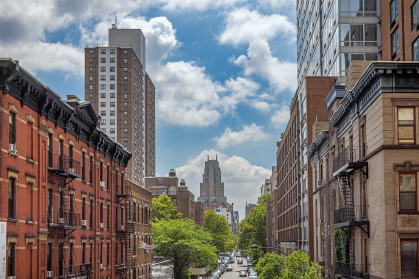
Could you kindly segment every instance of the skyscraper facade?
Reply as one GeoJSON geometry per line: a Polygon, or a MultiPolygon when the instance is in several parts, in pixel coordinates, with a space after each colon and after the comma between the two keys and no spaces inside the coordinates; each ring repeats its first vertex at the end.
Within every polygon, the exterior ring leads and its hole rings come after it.
{"type": "Polygon", "coordinates": [[[155,95],[155,87],[146,72],[145,59],[145,37],[140,29],[117,29],[114,25],[109,31],[109,44],[103,44],[87,45],[85,51],[85,99],[91,103],[97,114],[101,117],[100,124],[101,130],[107,133],[112,139],[117,141],[132,153],[132,158],[126,170],[127,178],[137,184],[144,185],[144,176],[155,176],[155,123],[154,119],[155,95]]]}
{"type": "Polygon", "coordinates": [[[227,199],[224,195],[224,184],[221,180],[221,170],[216,156],[215,160],[210,160],[209,157],[205,163],[205,167],[203,177],[203,181],[200,185],[200,195],[197,200],[201,202],[205,205],[223,205],[227,203],[227,199]]]}
{"type": "MultiPolygon", "coordinates": [[[[310,93],[306,87],[306,76],[327,76],[336,77],[336,83],[345,84],[345,72],[351,61],[356,60],[380,60],[380,26],[379,22],[380,14],[380,1],[376,0],[297,0],[297,47],[298,81],[297,94],[299,103],[300,125],[300,153],[301,197],[301,206],[308,204],[309,209],[313,206],[310,202],[309,196],[311,186],[307,182],[311,165],[307,163],[307,148],[311,143],[307,141],[307,95],[310,93]]],[[[308,252],[309,248],[309,239],[305,237],[304,231],[309,230],[309,225],[313,222],[302,222],[301,249],[308,252]]],[[[300,208],[303,213],[304,208],[300,208]]]]}

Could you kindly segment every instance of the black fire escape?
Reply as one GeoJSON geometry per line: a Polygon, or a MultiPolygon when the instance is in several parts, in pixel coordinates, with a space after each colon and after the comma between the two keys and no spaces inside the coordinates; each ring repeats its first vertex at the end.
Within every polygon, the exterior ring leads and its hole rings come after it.
{"type": "Polygon", "coordinates": [[[345,259],[336,259],[335,264],[335,275],[339,278],[368,278],[368,263],[355,263],[355,255],[354,246],[352,242],[353,228],[358,227],[370,237],[370,223],[367,216],[368,206],[366,200],[359,205],[354,205],[353,187],[352,182],[354,173],[358,171],[361,172],[361,180],[368,179],[368,162],[365,161],[366,150],[366,146],[361,147],[348,147],[334,159],[333,172],[333,176],[338,178],[341,203],[339,209],[335,210],[334,215],[334,227],[343,231],[346,235],[348,241],[345,243],[344,247],[339,247],[345,250],[341,255],[345,254],[345,259]]]}
{"type": "Polygon", "coordinates": [[[75,259],[74,246],[70,242],[72,232],[81,228],[81,214],[77,213],[74,206],[74,189],[71,184],[73,180],[80,177],[80,162],[76,161],[72,157],[61,154],[52,154],[49,149],[48,154],[48,166],[49,178],[56,177],[58,186],[52,190],[59,196],[58,206],[58,210],[54,210],[53,205],[53,194],[48,196],[48,223],[49,235],[57,238],[61,240],[58,251],[58,267],[52,267],[47,272],[47,278],[91,278],[92,274],[92,263],[79,264],[75,264],[75,259]],[[69,245],[68,258],[66,260],[66,254],[64,250],[64,244],[69,245]]]}

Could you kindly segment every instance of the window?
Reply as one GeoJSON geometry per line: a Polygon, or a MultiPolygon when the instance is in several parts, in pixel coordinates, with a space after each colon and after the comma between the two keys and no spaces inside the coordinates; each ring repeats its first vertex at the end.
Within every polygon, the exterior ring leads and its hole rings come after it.
{"type": "Polygon", "coordinates": [[[413,61],[419,61],[419,38],[418,38],[413,42],[412,47],[413,61]]]}
{"type": "Polygon", "coordinates": [[[100,49],[100,53],[102,54],[106,54],[106,49],[100,49]]]}
{"type": "Polygon", "coordinates": [[[124,108],[127,108],[128,106],[127,102],[124,102],[123,105],[124,108]]]}
{"type": "Polygon", "coordinates": [[[10,276],[15,276],[15,245],[14,243],[10,243],[8,246],[8,251],[7,268],[7,275],[10,276]]]}
{"type": "Polygon", "coordinates": [[[86,180],[85,173],[85,153],[86,152],[82,151],[82,159],[81,163],[82,173],[82,180],[84,181],[86,180]]]}
{"type": "Polygon", "coordinates": [[[13,219],[16,217],[15,214],[15,205],[16,201],[15,192],[16,191],[15,186],[15,180],[14,178],[10,178],[9,181],[8,201],[8,217],[13,219]]]}
{"type": "Polygon", "coordinates": [[[85,264],[85,252],[86,248],[85,250],[86,246],[86,243],[82,243],[82,264],[85,264]]]}
{"type": "Polygon", "coordinates": [[[89,58],[89,63],[92,64],[93,62],[93,58],[89,58]]]}
{"type": "Polygon", "coordinates": [[[33,124],[29,122],[28,123],[27,129],[28,131],[28,137],[27,142],[29,145],[29,152],[28,157],[31,159],[35,158],[34,157],[34,134],[33,129],[34,131],[33,124]]]}
{"type": "Polygon", "coordinates": [[[398,107],[398,143],[401,144],[415,144],[415,119],[414,115],[415,111],[414,107],[398,107]]]}
{"type": "Polygon", "coordinates": [[[115,49],[110,49],[110,54],[115,54],[115,49]]]}
{"type": "Polygon", "coordinates": [[[127,50],[123,50],[123,54],[126,55],[128,51],[127,50]]]}
{"type": "Polygon", "coordinates": [[[390,22],[392,27],[398,20],[399,14],[398,4],[398,0],[392,0],[390,3],[390,15],[391,20],[390,22]]]}
{"type": "Polygon", "coordinates": [[[110,112],[110,116],[115,116],[115,110],[111,110],[110,112]]]}
{"type": "Polygon", "coordinates": [[[127,64],[127,59],[123,59],[123,63],[126,64],[127,64]]]}
{"type": "Polygon", "coordinates": [[[100,93],[100,97],[102,98],[106,98],[106,93],[100,93]]]}
{"type": "Polygon", "coordinates": [[[93,68],[91,67],[89,67],[89,73],[92,73],[93,72],[93,68]]]}
{"type": "Polygon", "coordinates": [[[418,273],[418,241],[419,240],[416,239],[412,240],[401,240],[401,277],[404,278],[417,278],[419,274],[418,273]]]}
{"type": "Polygon", "coordinates": [[[128,98],[128,94],[124,93],[123,96],[124,99],[127,99],[128,98]]]}
{"type": "Polygon", "coordinates": [[[100,69],[101,72],[106,72],[106,67],[105,66],[101,66],[100,69]]]}
{"type": "Polygon", "coordinates": [[[93,50],[91,49],[89,49],[89,54],[92,55],[93,54],[93,50]]]}
{"type": "Polygon", "coordinates": [[[110,125],[115,125],[115,119],[110,119],[110,125]]]}
{"type": "Polygon", "coordinates": [[[48,243],[47,248],[47,271],[52,271],[52,243],[48,243]]]}
{"type": "Polygon", "coordinates": [[[89,90],[93,90],[93,85],[89,85],[89,90]]]}
{"type": "Polygon", "coordinates": [[[391,35],[392,53],[392,59],[393,59],[397,56],[398,56],[400,51],[399,46],[399,28],[397,27],[393,32],[391,35]]]}
{"type": "Polygon", "coordinates": [[[93,158],[94,157],[90,156],[89,167],[89,180],[90,184],[93,184],[93,158]]]}
{"type": "Polygon", "coordinates": [[[128,142],[128,138],[126,137],[124,137],[124,142],[128,142]]]}
{"type": "Polygon", "coordinates": [[[127,134],[128,133],[128,129],[126,128],[124,128],[124,134],[127,134]]]}
{"type": "Polygon", "coordinates": [[[103,262],[103,242],[101,242],[100,245],[100,263],[102,266],[103,262]]]}
{"type": "Polygon", "coordinates": [[[101,123],[100,121],[101,125],[106,125],[106,119],[101,119],[101,123]]]}
{"type": "Polygon", "coordinates": [[[100,58],[100,62],[102,63],[106,63],[106,58],[100,58]]]}
{"type": "Polygon", "coordinates": [[[107,266],[110,266],[110,244],[108,241],[107,246],[107,266]]]}
{"type": "Polygon", "coordinates": [[[364,158],[366,155],[367,148],[366,139],[366,131],[365,124],[360,126],[359,134],[360,146],[360,158],[364,158]]]}
{"type": "Polygon", "coordinates": [[[103,223],[103,203],[100,203],[100,223],[103,223]]]}
{"type": "Polygon", "coordinates": [[[106,75],[100,75],[100,80],[106,80],[106,75]]]}
{"type": "Polygon", "coordinates": [[[125,116],[127,116],[127,111],[124,111],[123,114],[125,116]]]}
{"type": "Polygon", "coordinates": [[[106,89],[106,84],[100,84],[100,89],[106,89]]]}
{"type": "Polygon", "coordinates": [[[110,80],[113,81],[115,80],[115,75],[110,75],[110,80]]]}
{"type": "Polygon", "coordinates": [[[128,85],[123,85],[123,89],[126,90],[128,89],[128,85]]]}
{"type": "Polygon", "coordinates": [[[107,228],[109,231],[110,227],[110,221],[109,223],[110,219],[110,207],[111,206],[107,205],[107,228]]]}
{"type": "Polygon", "coordinates": [[[86,199],[87,198],[83,198],[82,201],[82,220],[86,220],[85,211],[86,207],[85,209],[86,199]]]}
{"type": "Polygon", "coordinates": [[[110,63],[115,63],[115,58],[110,58],[110,63]]]}
{"type": "Polygon", "coordinates": [[[110,84],[110,89],[115,89],[115,84],[110,84]]]}
{"type": "Polygon", "coordinates": [[[93,76],[89,76],[89,81],[93,81],[93,76]]]}
{"type": "Polygon", "coordinates": [[[100,112],[100,116],[106,116],[106,111],[102,110],[100,112]]]}
{"type": "Polygon", "coordinates": [[[128,71],[128,68],[124,67],[126,68],[123,68],[123,71],[126,72],[128,71]]]}
{"type": "Polygon", "coordinates": [[[110,98],[115,98],[115,93],[110,93],[110,98]]]}
{"type": "Polygon", "coordinates": [[[126,120],[124,120],[124,124],[127,125],[128,123],[128,121],[126,120]]]}
{"type": "Polygon", "coordinates": [[[110,168],[108,164],[107,169],[107,182],[106,180],[107,185],[107,189],[110,190],[110,168]]]}
{"type": "Polygon", "coordinates": [[[115,66],[110,66],[110,72],[115,72],[115,66]]]}
{"type": "Polygon", "coordinates": [[[115,102],[110,102],[110,107],[115,107],[115,102]]]}
{"type": "Polygon", "coordinates": [[[73,256],[74,251],[73,247],[74,247],[73,245],[75,244],[71,243],[69,245],[69,272],[72,273],[73,265],[74,265],[73,256]]]}
{"type": "Polygon", "coordinates": [[[89,224],[90,223],[89,225],[92,230],[93,228],[93,208],[94,204],[93,199],[90,199],[90,209],[89,216],[90,220],[89,224]]]}
{"type": "Polygon", "coordinates": [[[89,99],[93,99],[93,94],[89,94],[89,99]]]}
{"type": "Polygon", "coordinates": [[[93,243],[90,243],[89,260],[90,263],[93,263],[93,243]]]}
{"type": "Polygon", "coordinates": [[[106,107],[106,102],[101,102],[100,105],[102,107],[106,107]]]}
{"type": "Polygon", "coordinates": [[[416,206],[417,201],[416,188],[416,174],[414,173],[400,173],[399,175],[400,203],[400,211],[412,211],[417,210],[417,204],[416,206]]]}
{"type": "Polygon", "coordinates": [[[103,178],[103,164],[104,163],[100,162],[99,171],[99,175],[100,181],[104,181],[103,178]]]}
{"type": "Polygon", "coordinates": [[[127,76],[123,76],[123,80],[126,81],[128,80],[128,77],[127,76]]]}
{"type": "MultiPolygon", "coordinates": [[[[11,144],[15,145],[16,143],[16,113],[15,113],[11,111],[9,113],[9,144],[11,144]]],[[[13,147],[13,151],[15,151],[15,147],[13,147]]]]}

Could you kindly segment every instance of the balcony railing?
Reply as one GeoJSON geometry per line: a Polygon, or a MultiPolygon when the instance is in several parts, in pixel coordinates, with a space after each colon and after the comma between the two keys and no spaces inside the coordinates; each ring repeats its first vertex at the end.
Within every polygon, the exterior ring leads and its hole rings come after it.
{"type": "Polygon", "coordinates": [[[355,205],[354,208],[341,208],[334,211],[334,223],[336,224],[354,221],[367,221],[368,219],[368,205],[355,205]]]}
{"type": "Polygon", "coordinates": [[[76,229],[81,227],[81,214],[76,213],[72,212],[54,211],[49,211],[48,214],[48,223],[49,227],[53,228],[72,229],[76,229]]]}
{"type": "Polygon", "coordinates": [[[334,159],[333,171],[334,173],[351,163],[359,162],[361,159],[365,157],[367,151],[367,147],[365,146],[361,146],[359,147],[348,147],[336,157],[334,159]]]}
{"type": "Polygon", "coordinates": [[[135,223],[127,221],[126,223],[125,221],[125,224],[117,229],[117,233],[123,233],[121,234],[128,233],[134,233],[135,231],[135,223]]]}
{"type": "Polygon", "coordinates": [[[334,265],[335,271],[335,275],[340,275],[349,276],[349,278],[353,278],[350,276],[353,276],[357,278],[369,278],[368,274],[369,272],[369,264],[346,263],[344,262],[335,261],[335,267],[334,265]]]}
{"type": "Polygon", "coordinates": [[[69,156],[57,154],[53,154],[49,153],[48,156],[48,163],[49,171],[56,174],[68,177],[80,177],[80,162],[69,157],[69,156]]]}
{"type": "Polygon", "coordinates": [[[62,279],[67,278],[78,278],[82,277],[85,278],[89,278],[92,274],[92,263],[85,263],[85,264],[66,266],[58,267],[54,267],[52,271],[53,271],[53,275],[52,278],[58,278],[62,279]]]}

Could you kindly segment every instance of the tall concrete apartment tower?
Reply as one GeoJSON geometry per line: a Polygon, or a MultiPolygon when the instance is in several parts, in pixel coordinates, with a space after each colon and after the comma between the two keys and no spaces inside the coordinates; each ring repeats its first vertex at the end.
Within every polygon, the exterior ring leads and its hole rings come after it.
{"type": "Polygon", "coordinates": [[[224,184],[221,180],[221,170],[216,156],[216,160],[210,160],[209,157],[205,163],[205,167],[203,177],[203,181],[200,185],[200,195],[197,200],[201,202],[205,205],[224,205],[228,202],[224,194],[224,184]]]}
{"type": "Polygon", "coordinates": [[[101,117],[100,128],[110,136],[112,140],[116,140],[132,153],[132,158],[126,170],[127,179],[144,187],[144,178],[155,176],[155,88],[146,71],[145,50],[145,37],[140,29],[117,29],[115,25],[109,30],[109,44],[87,45],[85,49],[85,100],[90,101],[96,112],[101,117]]]}
{"type": "MultiPolygon", "coordinates": [[[[313,187],[306,182],[311,170],[311,164],[308,164],[307,149],[312,142],[308,142],[307,111],[311,108],[307,97],[311,92],[306,86],[306,76],[328,76],[337,78],[337,83],[344,84],[345,71],[352,60],[377,60],[381,58],[379,54],[381,35],[379,20],[380,16],[380,0],[367,0],[363,1],[355,0],[297,0],[297,46],[298,80],[297,94],[299,103],[300,125],[300,146],[301,208],[301,212],[307,212],[304,207],[307,203],[309,208],[313,207],[311,194],[313,187]]],[[[301,249],[306,252],[313,258],[312,252],[313,248],[312,229],[312,220],[312,216],[301,216],[301,249]]]]}

